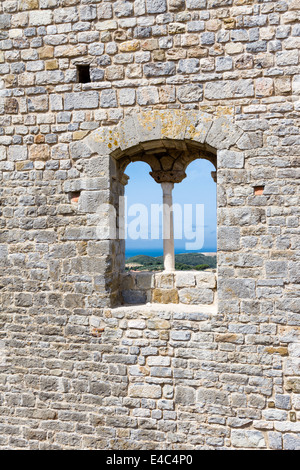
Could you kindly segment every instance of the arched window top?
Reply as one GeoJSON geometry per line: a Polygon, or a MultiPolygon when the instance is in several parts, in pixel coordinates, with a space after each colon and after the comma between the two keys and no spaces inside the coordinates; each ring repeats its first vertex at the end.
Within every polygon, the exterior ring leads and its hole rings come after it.
{"type": "Polygon", "coordinates": [[[143,143],[117,154],[116,158],[118,162],[120,172],[123,173],[131,162],[140,161],[147,163],[151,168],[151,175],[157,183],[167,182],[180,183],[186,176],[185,170],[191,162],[200,158],[208,160],[217,168],[217,160],[216,151],[207,145],[194,142],[179,141],[171,140],[159,140],[143,143]]]}

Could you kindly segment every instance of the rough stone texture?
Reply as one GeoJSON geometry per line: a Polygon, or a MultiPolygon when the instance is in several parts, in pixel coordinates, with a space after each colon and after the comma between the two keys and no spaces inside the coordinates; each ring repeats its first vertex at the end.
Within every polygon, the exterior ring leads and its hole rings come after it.
{"type": "Polygon", "coordinates": [[[141,304],[151,302],[162,304],[177,303],[185,304],[212,305],[216,303],[216,274],[208,272],[200,273],[196,271],[190,271],[188,272],[179,272],[172,274],[129,272],[122,276],[120,282],[120,287],[122,291],[123,300],[125,304],[141,304]]]}
{"type": "Polygon", "coordinates": [[[300,95],[299,36],[300,5],[298,1],[218,0],[157,0],[115,1],[3,0],[0,4],[0,172],[1,187],[0,246],[0,449],[300,449],[299,288],[299,131],[300,95]],[[126,281],[127,302],[144,302],[149,292],[157,290],[157,299],[177,300],[168,305],[157,304],[112,308],[120,298],[120,275],[124,262],[124,243],[112,234],[108,201],[118,211],[118,197],[124,195],[125,167],[133,160],[149,161],[155,170],[166,170],[165,160],[152,157],[157,149],[166,151],[173,170],[181,173],[193,158],[206,158],[216,165],[218,206],[218,300],[215,291],[215,280],[202,274],[178,273],[175,277],[137,277],[126,281]],[[79,83],[77,65],[90,65],[90,83],[79,83]],[[203,299],[214,293],[214,305],[198,306],[203,299]],[[263,195],[255,195],[255,187],[264,187],[263,195]],[[182,304],[182,299],[192,299],[195,304],[182,304]]]}

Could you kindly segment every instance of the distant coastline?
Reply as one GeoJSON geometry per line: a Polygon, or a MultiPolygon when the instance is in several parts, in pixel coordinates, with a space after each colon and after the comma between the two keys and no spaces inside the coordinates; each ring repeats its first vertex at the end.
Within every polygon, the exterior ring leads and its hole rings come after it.
{"type": "MultiPolygon", "coordinates": [[[[216,269],[216,256],[211,253],[207,254],[200,253],[179,253],[175,254],[175,269],[180,271],[195,270],[199,271],[216,269]]],[[[157,257],[147,255],[143,254],[139,254],[126,259],[125,262],[125,270],[142,271],[162,271],[164,268],[164,259],[162,255],[157,257]]]]}
{"type": "MultiPolygon", "coordinates": [[[[138,249],[130,249],[126,250],[125,255],[125,259],[131,258],[131,257],[139,255],[143,255],[155,257],[163,256],[163,250],[161,249],[147,249],[139,248],[141,249],[136,248],[138,249]]],[[[215,247],[210,250],[209,248],[205,248],[205,251],[196,251],[198,252],[187,251],[183,249],[175,249],[175,254],[196,254],[200,253],[207,256],[216,256],[217,252],[215,247]]]]}

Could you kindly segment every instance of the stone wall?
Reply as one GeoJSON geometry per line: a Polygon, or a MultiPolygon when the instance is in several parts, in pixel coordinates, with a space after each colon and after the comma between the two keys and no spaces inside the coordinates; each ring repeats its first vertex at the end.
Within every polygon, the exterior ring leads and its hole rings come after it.
{"type": "Polygon", "coordinates": [[[254,449],[300,449],[299,286],[299,127],[300,103],[299,30],[300,8],[298,0],[274,1],[246,0],[133,0],[121,1],[43,0],[3,0],[0,4],[0,303],[0,449],[254,449]],[[124,242],[109,234],[109,216],[103,207],[109,203],[117,212],[117,228],[121,221],[118,196],[124,194],[126,164],[147,157],[156,150],[182,153],[188,164],[191,155],[216,161],[218,206],[218,305],[158,305],[111,308],[120,301],[120,278],[124,261],[124,242]],[[78,65],[90,66],[90,83],[79,83],[78,65]]]}
{"type": "Polygon", "coordinates": [[[145,303],[174,304],[193,305],[209,305],[216,304],[217,300],[216,287],[216,274],[212,272],[183,271],[174,273],[146,272],[129,272],[125,273],[121,276],[120,285],[124,304],[147,304],[145,303]]]}

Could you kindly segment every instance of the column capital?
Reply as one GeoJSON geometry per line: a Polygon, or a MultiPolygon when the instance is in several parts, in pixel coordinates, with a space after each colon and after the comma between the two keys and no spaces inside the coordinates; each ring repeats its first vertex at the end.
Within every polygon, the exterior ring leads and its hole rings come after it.
{"type": "Polygon", "coordinates": [[[130,178],[129,176],[124,173],[121,172],[119,175],[119,182],[124,186],[126,186],[127,185],[130,178]]]}
{"type": "Polygon", "coordinates": [[[214,182],[217,183],[217,171],[212,171],[211,174],[211,176],[214,182]]]}
{"type": "Polygon", "coordinates": [[[186,174],[184,170],[172,170],[168,171],[162,170],[156,170],[151,172],[150,173],[150,174],[154,180],[158,183],[166,183],[164,182],[173,183],[180,183],[186,176],[186,174]]]}

